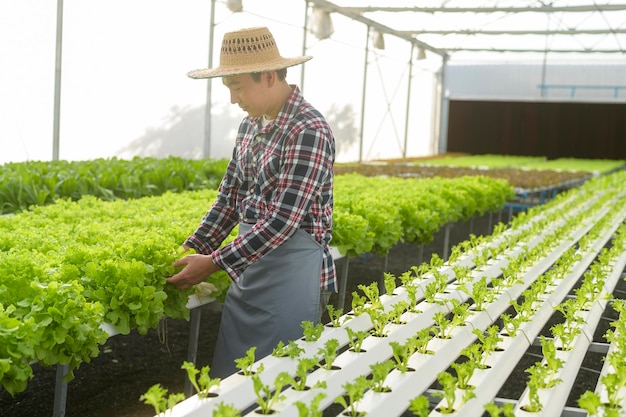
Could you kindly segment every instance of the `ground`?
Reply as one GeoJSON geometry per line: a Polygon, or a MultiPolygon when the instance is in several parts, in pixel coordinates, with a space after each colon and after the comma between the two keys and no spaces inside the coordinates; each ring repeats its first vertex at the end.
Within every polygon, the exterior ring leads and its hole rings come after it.
{"type": "MultiPolygon", "coordinates": [[[[111,337],[101,348],[101,354],[90,363],[83,364],[75,373],[76,379],[69,383],[66,411],[67,417],[151,417],[155,414],[151,407],[140,402],[139,398],[152,384],[160,383],[171,392],[183,392],[186,373],[179,367],[187,358],[189,330],[189,321],[168,319],[163,338],[157,330],[151,330],[145,336],[135,333],[111,337]]],[[[359,284],[368,284],[382,277],[384,264],[387,271],[399,275],[420,262],[420,251],[422,260],[428,261],[433,253],[443,254],[445,235],[440,231],[432,243],[424,246],[422,252],[417,245],[404,243],[394,247],[386,259],[372,254],[368,254],[350,261],[345,305],[350,306],[351,294],[359,284]]],[[[5,417],[38,417],[51,416],[53,412],[56,368],[34,364],[34,376],[26,391],[13,397],[0,388],[0,416],[5,417]]],[[[197,358],[199,366],[209,364],[211,360],[220,317],[220,313],[206,306],[202,308],[201,329],[197,358]]],[[[455,224],[450,230],[449,245],[453,245],[468,238],[469,234],[490,234],[489,227],[499,220],[507,221],[508,212],[492,216],[486,215],[469,222],[455,224]]],[[[594,390],[602,362],[602,354],[588,353],[567,405],[576,407],[575,400],[587,389],[594,390]]],[[[524,370],[539,359],[540,349],[534,348],[523,359],[498,396],[506,398],[519,398],[524,387],[526,377],[524,370]]],[[[607,329],[611,320],[616,318],[615,313],[609,309],[597,332],[595,340],[599,340],[607,329]]],[[[336,302],[336,295],[330,301],[336,302]]]]}

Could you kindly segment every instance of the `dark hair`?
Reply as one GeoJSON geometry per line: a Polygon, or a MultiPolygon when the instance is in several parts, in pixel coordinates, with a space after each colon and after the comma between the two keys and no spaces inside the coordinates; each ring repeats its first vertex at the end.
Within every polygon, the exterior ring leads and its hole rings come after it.
{"type": "MultiPolygon", "coordinates": [[[[283,81],[286,79],[287,69],[288,68],[283,68],[275,71],[277,74],[279,81],[283,81]]],[[[255,82],[259,82],[263,73],[264,72],[255,72],[250,74],[255,82]]],[[[269,71],[264,71],[267,72],[269,71]]]]}

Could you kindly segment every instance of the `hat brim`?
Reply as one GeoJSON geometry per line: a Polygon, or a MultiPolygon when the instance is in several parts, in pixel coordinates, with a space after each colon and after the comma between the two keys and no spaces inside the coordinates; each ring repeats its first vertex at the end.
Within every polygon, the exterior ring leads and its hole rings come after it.
{"type": "Polygon", "coordinates": [[[312,56],[300,56],[302,57],[288,58],[281,58],[274,61],[266,62],[258,64],[241,66],[239,67],[225,67],[219,66],[215,68],[199,69],[193,70],[187,73],[187,76],[194,79],[203,79],[220,77],[268,71],[274,71],[304,63],[312,58],[312,56]]]}

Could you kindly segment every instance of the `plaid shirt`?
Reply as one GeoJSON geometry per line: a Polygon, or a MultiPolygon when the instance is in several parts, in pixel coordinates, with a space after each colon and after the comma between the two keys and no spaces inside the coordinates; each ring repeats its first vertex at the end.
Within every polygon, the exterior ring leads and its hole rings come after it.
{"type": "Polygon", "coordinates": [[[298,87],[292,86],[293,92],[274,121],[262,128],[260,118],[246,117],[240,125],[232,158],[220,185],[217,200],[206,214],[198,228],[185,243],[200,253],[211,254],[214,262],[228,273],[231,278],[236,280],[248,266],[283,243],[300,228],[310,234],[324,249],[320,284],[322,289],[336,290],[336,276],[334,263],[327,244],[331,241],[333,201],[333,168],[335,153],[334,136],[323,116],[304,99],[298,87]],[[218,247],[239,222],[255,224],[250,230],[222,248],[218,247]]]}

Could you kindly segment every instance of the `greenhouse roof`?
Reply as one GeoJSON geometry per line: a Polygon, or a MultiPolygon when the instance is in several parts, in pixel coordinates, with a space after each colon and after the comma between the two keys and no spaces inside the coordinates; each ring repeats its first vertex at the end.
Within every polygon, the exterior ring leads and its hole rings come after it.
{"type": "Polygon", "coordinates": [[[582,59],[596,58],[598,54],[606,54],[609,58],[626,52],[626,2],[620,4],[609,0],[332,0],[311,0],[310,4],[333,13],[340,13],[352,19],[361,21],[380,33],[402,37],[416,44],[420,49],[446,57],[476,55],[476,53],[503,55],[528,53],[543,54],[583,54],[582,59]]]}

